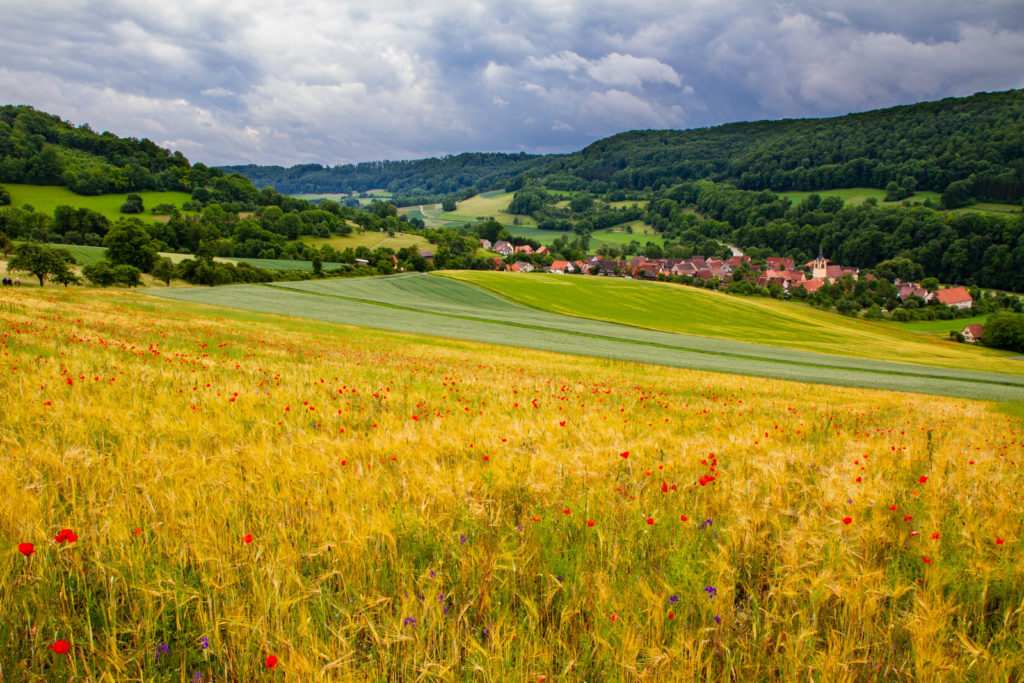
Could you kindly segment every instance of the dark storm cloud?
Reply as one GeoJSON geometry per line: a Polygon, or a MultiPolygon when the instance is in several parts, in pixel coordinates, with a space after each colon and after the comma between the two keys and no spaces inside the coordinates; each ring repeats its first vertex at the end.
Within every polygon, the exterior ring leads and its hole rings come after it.
{"type": "Polygon", "coordinates": [[[0,91],[5,101],[31,104],[78,123],[155,140],[208,163],[298,163],[417,157],[471,150],[569,151],[606,135],[628,129],[701,126],[746,119],[831,115],[928,99],[1024,86],[1024,15],[1018,3],[999,0],[971,4],[941,0],[931,3],[831,0],[813,2],[709,1],[627,3],[590,1],[502,3],[456,0],[439,3],[386,0],[370,3],[286,2],[274,0],[207,2],[72,2],[55,9],[0,0],[6,24],[0,35],[0,91]]]}

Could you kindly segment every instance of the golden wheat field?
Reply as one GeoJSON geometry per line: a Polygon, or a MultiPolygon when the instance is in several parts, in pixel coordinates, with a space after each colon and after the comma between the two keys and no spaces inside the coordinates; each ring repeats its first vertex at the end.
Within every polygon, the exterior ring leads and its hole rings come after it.
{"type": "Polygon", "coordinates": [[[583,358],[353,328],[183,304],[123,292],[27,288],[3,293],[0,303],[0,397],[0,679],[8,681],[470,680],[474,681],[733,680],[1018,680],[1024,672],[1024,564],[1022,516],[1024,420],[983,402],[810,385],[583,358]]]}

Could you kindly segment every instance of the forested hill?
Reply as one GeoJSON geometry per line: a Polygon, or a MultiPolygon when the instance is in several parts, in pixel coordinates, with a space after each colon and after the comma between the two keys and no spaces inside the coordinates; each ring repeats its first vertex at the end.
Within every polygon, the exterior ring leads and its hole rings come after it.
{"type": "Polygon", "coordinates": [[[942,192],[952,183],[961,181],[965,193],[978,199],[1012,201],[1024,198],[1024,91],[1016,90],[940,100],[831,118],[735,123],[706,129],[632,131],[603,139],[574,154],[540,156],[493,154],[463,154],[438,159],[398,162],[377,162],[326,168],[317,164],[289,168],[249,166],[225,167],[249,177],[259,186],[269,184],[285,192],[347,192],[383,188],[402,196],[452,194],[471,187],[480,191],[520,186],[527,176],[551,189],[584,190],[599,194],[612,190],[646,190],[698,179],[709,179],[753,190],[821,190],[862,186],[884,189],[891,181],[912,189],[942,192]]]}
{"type": "Polygon", "coordinates": [[[226,172],[236,172],[246,176],[258,187],[271,186],[288,194],[357,192],[384,187],[393,193],[405,196],[416,195],[444,195],[457,193],[471,187],[486,189],[503,187],[519,174],[532,168],[539,162],[552,158],[526,154],[478,153],[464,153],[453,156],[406,161],[379,161],[329,167],[314,164],[298,165],[293,167],[246,165],[220,167],[226,172]]]}
{"type": "Polygon", "coordinates": [[[825,119],[803,119],[730,124],[713,128],[678,131],[635,131],[606,138],[563,160],[560,173],[575,179],[631,189],[644,189],[704,178],[732,183],[741,189],[782,191],[831,189],[856,186],[883,188],[890,182],[913,178],[918,190],[943,191],[951,182],[971,179],[975,196],[1004,201],[1024,198],[1024,89],[947,99],[825,119]]]}
{"type": "MultiPolygon", "coordinates": [[[[169,191],[188,191],[208,185],[212,179],[224,176],[221,171],[198,164],[193,165],[179,152],[171,152],[148,139],[122,138],[110,132],[97,133],[87,124],[76,126],[53,115],[25,105],[2,105],[0,109],[0,182],[63,186],[80,195],[93,195],[150,190],[169,191]]],[[[220,182],[248,185],[243,177],[220,182]]]]}

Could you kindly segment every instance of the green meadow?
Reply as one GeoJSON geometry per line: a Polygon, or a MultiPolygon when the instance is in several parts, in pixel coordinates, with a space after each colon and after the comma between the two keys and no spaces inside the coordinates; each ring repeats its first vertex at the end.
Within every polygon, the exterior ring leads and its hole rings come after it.
{"type": "MultiPolygon", "coordinates": [[[[864,203],[868,198],[874,198],[883,206],[900,206],[905,201],[915,204],[922,204],[928,199],[936,206],[941,205],[941,193],[929,191],[920,191],[905,200],[888,203],[884,202],[885,189],[857,187],[827,190],[811,191],[793,191],[776,193],[782,196],[789,198],[794,205],[798,204],[811,194],[817,194],[822,197],[834,196],[842,198],[845,204],[852,205],[864,203]]],[[[1020,213],[1022,209],[1019,204],[1004,204],[979,202],[963,208],[952,210],[951,213],[969,213],[974,212],[1002,214],[1020,213]]]]}
{"type": "MultiPolygon", "coordinates": [[[[120,212],[120,207],[124,203],[128,193],[93,196],[84,196],[76,194],[64,187],[4,183],[3,185],[11,194],[12,206],[21,207],[26,204],[30,205],[37,211],[52,215],[56,206],[65,205],[97,211],[112,221],[131,216],[120,212]]],[[[146,212],[142,214],[132,214],[144,220],[153,219],[153,214],[148,212],[159,204],[172,204],[180,210],[183,203],[191,199],[190,193],[181,192],[161,192],[143,191],[135,193],[142,197],[146,212]]]]}

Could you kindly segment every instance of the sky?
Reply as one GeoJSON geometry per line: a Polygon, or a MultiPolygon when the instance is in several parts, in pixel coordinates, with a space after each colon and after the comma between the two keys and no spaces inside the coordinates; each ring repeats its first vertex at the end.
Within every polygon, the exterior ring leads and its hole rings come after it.
{"type": "Polygon", "coordinates": [[[409,159],[477,151],[545,153],[575,151],[598,139],[633,129],[705,127],[736,121],[836,115],[946,97],[1024,87],[1024,3],[1019,0],[795,0],[787,3],[764,0],[560,0],[501,2],[474,0],[375,0],[371,2],[291,0],[63,0],[59,2],[0,0],[0,103],[31,105],[76,124],[154,141],[209,165],[322,163],[328,165],[383,159],[409,159]]]}

